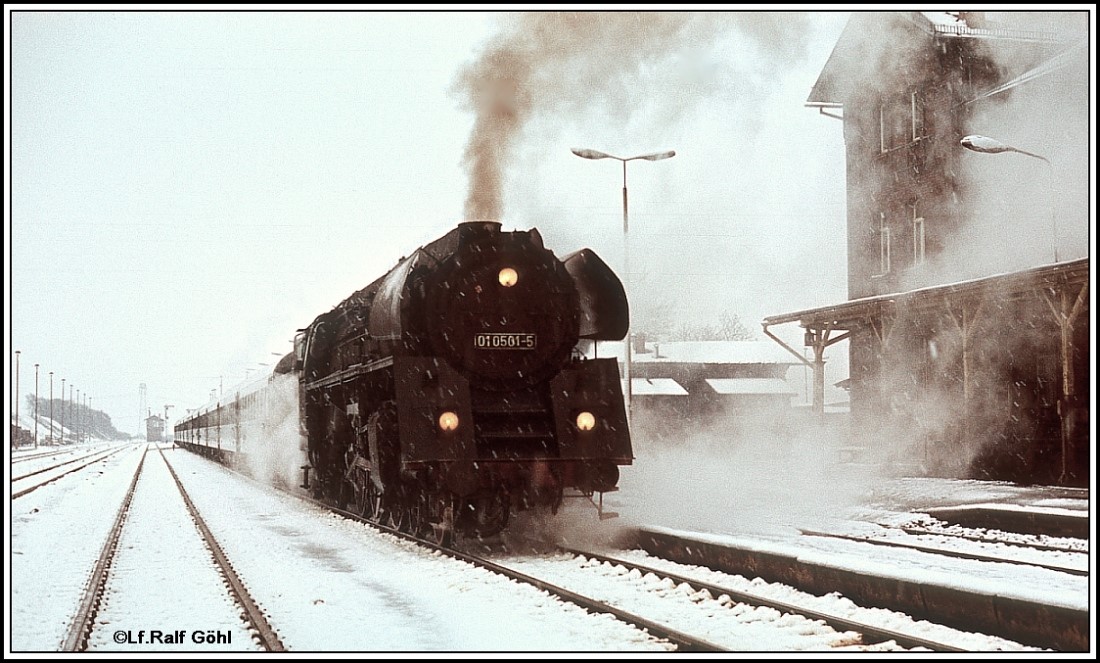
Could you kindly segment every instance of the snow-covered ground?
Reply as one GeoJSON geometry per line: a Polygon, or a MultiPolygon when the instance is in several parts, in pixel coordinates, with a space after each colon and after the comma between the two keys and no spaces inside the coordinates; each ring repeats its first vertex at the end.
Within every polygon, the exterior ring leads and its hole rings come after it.
{"type": "MultiPolygon", "coordinates": [[[[1023,651],[1036,649],[987,635],[961,632],[951,628],[923,621],[917,621],[905,614],[883,609],[862,607],[839,595],[814,596],[779,583],[770,583],[758,578],[751,579],[692,565],[681,564],[651,556],[641,551],[622,551],[611,553],[614,557],[706,582],[732,590],[802,607],[904,634],[953,645],[971,651],[1023,651]]],[[[607,572],[627,573],[623,567],[600,562],[607,572]]],[[[666,582],[666,589],[672,590],[666,582]]]]}
{"type": "Polygon", "coordinates": [[[11,472],[13,476],[18,476],[37,469],[92,451],[105,448],[110,444],[102,441],[98,441],[84,445],[41,446],[36,449],[32,447],[25,447],[12,452],[11,472]]]}
{"type": "Polygon", "coordinates": [[[915,510],[953,506],[986,504],[990,503],[1013,504],[1023,507],[1059,507],[1078,512],[1089,510],[1089,489],[1083,488],[1040,486],[1025,486],[1004,482],[969,480],[952,480],[933,478],[897,478],[880,482],[869,492],[868,502],[885,508],[915,510]]]}
{"type": "MultiPolygon", "coordinates": [[[[666,651],[671,646],[609,616],[593,615],[537,590],[435,554],[256,483],[183,450],[165,452],[241,578],[290,651],[666,651]]],[[[140,445],[12,502],[12,646],[15,651],[54,651],[64,637],[90,572],[140,456],[140,445]]],[[[234,609],[225,610],[219,580],[210,578],[209,552],[200,544],[158,454],[150,452],[130,518],[145,524],[124,534],[117,563],[122,571],[99,620],[106,630],[221,630],[241,627],[234,609]]],[[[762,651],[823,650],[850,645],[849,637],[817,623],[737,606],[651,578],[622,578],[629,572],[614,566],[549,557],[512,560],[534,573],[551,572],[572,589],[640,603],[621,607],[668,619],[672,627],[698,634],[701,623],[715,642],[736,649],[762,651]]],[[[789,554],[818,563],[1079,608],[1089,606],[1089,579],[1025,566],[956,559],[862,543],[801,536],[790,526],[749,534],[718,525],[708,532],[682,531],[689,536],[789,554]]],[[[902,508],[1003,500],[1073,509],[1080,505],[1073,495],[1030,494],[1002,485],[902,480],[891,489],[899,493],[853,510],[832,513],[827,530],[897,540],[916,538],[949,548],[983,548],[986,554],[1009,554],[1009,546],[961,541],[952,537],[914,537],[878,525],[931,526],[929,519],[902,508]],[[952,500],[944,492],[957,485],[960,495],[952,500]]],[[[718,584],[979,651],[1026,649],[1020,645],[982,635],[963,634],[888,611],[859,608],[840,596],[808,597],[791,588],[654,559],[640,552],[625,552],[622,556],[718,584]]],[[[615,506],[629,517],[600,522],[590,506],[569,503],[549,528],[578,545],[606,542],[643,511],[636,492],[614,494],[615,506]]],[[[1081,564],[1081,554],[1016,550],[1010,553],[1053,563],[1081,564]]],[[[92,638],[93,648],[111,647],[100,635],[92,638]]],[[[1064,547],[1087,550],[1087,544],[1069,539],[1064,547]]],[[[116,650],[145,651],[148,645],[126,645],[116,650]]],[[[233,644],[253,644],[244,636],[234,635],[233,644]]]]}
{"type": "Polygon", "coordinates": [[[72,451],[32,458],[10,465],[11,477],[10,485],[12,494],[61,476],[85,464],[107,457],[111,451],[128,445],[128,443],[119,443],[100,443],[93,445],[81,445],[72,451]]]}
{"type": "Polygon", "coordinates": [[[145,643],[141,650],[162,651],[255,651],[259,650],[206,545],[193,521],[160,453],[151,449],[145,460],[122,531],[87,647],[87,651],[133,651],[134,645],[118,643],[115,639],[121,630],[131,638],[152,640],[152,630],[173,635],[145,643]],[[194,642],[194,634],[211,631],[225,635],[217,645],[194,642]],[[175,642],[177,631],[185,635],[175,642]]]}
{"type": "Polygon", "coordinates": [[[670,646],[607,615],[592,615],[543,592],[437,554],[245,480],[215,464],[182,451],[165,452],[236,570],[289,650],[322,651],[665,651],[670,646]]]}
{"type": "Polygon", "coordinates": [[[57,651],[63,640],[141,456],[141,444],[111,457],[101,465],[87,468],[11,502],[11,646],[13,651],[57,651]]]}
{"type": "Polygon", "coordinates": [[[768,607],[757,607],[734,603],[728,596],[712,596],[706,591],[697,591],[688,586],[616,565],[562,554],[494,558],[496,562],[508,567],[598,599],[685,633],[689,633],[730,651],[819,651],[852,650],[894,651],[902,649],[892,642],[871,646],[863,645],[859,634],[838,632],[824,623],[795,615],[785,614],[768,607]]]}
{"type": "Polygon", "coordinates": [[[794,539],[705,534],[658,528],[653,528],[691,539],[790,556],[807,563],[858,572],[879,577],[902,579],[960,589],[976,593],[1002,596],[1075,609],[1089,609],[1089,578],[1035,567],[948,557],[936,554],[900,548],[891,548],[847,540],[805,536],[794,539]]]}
{"type": "Polygon", "coordinates": [[[1085,571],[1089,569],[1088,541],[1061,537],[1038,537],[1031,535],[1008,537],[1001,533],[984,532],[981,536],[982,540],[967,540],[951,533],[966,534],[966,528],[952,526],[938,528],[936,534],[910,534],[900,528],[913,528],[926,529],[940,522],[919,514],[907,514],[894,521],[897,525],[885,526],[874,523],[851,522],[846,524],[845,533],[873,540],[905,545],[914,545],[950,552],[957,552],[988,556],[1033,564],[1061,567],[1085,571]],[[1066,550],[1045,550],[1029,547],[1036,543],[1050,545],[1057,543],[1066,550]]]}
{"type": "MultiPolygon", "coordinates": [[[[1090,540],[1068,537],[1061,537],[1039,534],[1008,532],[998,530],[976,529],[942,521],[928,514],[916,513],[894,513],[882,515],[872,523],[863,526],[872,529],[882,529],[878,526],[916,529],[956,537],[967,537],[995,543],[1008,544],[1019,546],[1052,547],[1089,555],[1090,551],[1090,540]]],[[[848,523],[854,527],[855,523],[848,523]]]]}

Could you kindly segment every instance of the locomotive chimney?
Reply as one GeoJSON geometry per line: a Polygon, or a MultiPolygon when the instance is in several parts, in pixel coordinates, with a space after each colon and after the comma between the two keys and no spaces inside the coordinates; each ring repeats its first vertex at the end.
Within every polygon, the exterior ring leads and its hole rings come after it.
{"type": "Polygon", "coordinates": [[[648,353],[645,342],[647,336],[643,333],[637,333],[632,335],[633,341],[633,352],[636,354],[648,353]]]}

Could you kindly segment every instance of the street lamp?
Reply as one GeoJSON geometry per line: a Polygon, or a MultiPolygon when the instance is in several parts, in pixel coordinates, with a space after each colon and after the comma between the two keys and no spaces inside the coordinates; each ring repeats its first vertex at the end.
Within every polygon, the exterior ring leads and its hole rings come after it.
{"type": "Polygon", "coordinates": [[[15,396],[15,413],[16,429],[14,439],[15,448],[20,447],[19,436],[19,432],[21,429],[19,423],[19,360],[21,351],[16,349],[15,353],[16,363],[15,396]]]}
{"type": "Polygon", "coordinates": [[[61,395],[60,414],[61,418],[60,423],[60,443],[64,445],[65,439],[65,386],[66,378],[61,378],[61,395]]]}
{"type": "Polygon", "coordinates": [[[50,421],[49,442],[51,446],[54,444],[53,431],[54,427],[53,396],[53,379],[54,371],[49,371],[50,381],[50,421]]]}
{"type": "MultiPolygon", "coordinates": [[[[630,268],[628,230],[629,230],[628,211],[627,162],[635,160],[657,161],[673,157],[676,153],[672,151],[653,153],[626,158],[618,157],[595,150],[583,148],[571,148],[572,152],[579,157],[594,160],[609,158],[622,162],[623,176],[622,198],[623,204],[623,225],[625,289],[629,300],[630,284],[630,268]]],[[[632,358],[631,335],[628,328],[625,340],[624,374],[626,385],[626,411],[628,424],[631,420],[632,400],[632,393],[631,368],[632,358]]]]}
{"type": "Polygon", "coordinates": [[[39,380],[39,363],[35,363],[35,411],[34,418],[35,422],[34,429],[34,448],[37,449],[38,421],[38,409],[39,405],[38,402],[39,398],[38,394],[39,380]]]}
{"type": "Polygon", "coordinates": [[[968,135],[961,139],[960,145],[969,150],[980,153],[995,154],[1009,152],[1014,152],[1043,161],[1049,167],[1049,191],[1051,226],[1052,231],[1051,238],[1054,262],[1059,262],[1056,215],[1054,207],[1054,178],[1053,165],[1049,159],[1043,156],[1023,150],[982,135],[968,135]]]}

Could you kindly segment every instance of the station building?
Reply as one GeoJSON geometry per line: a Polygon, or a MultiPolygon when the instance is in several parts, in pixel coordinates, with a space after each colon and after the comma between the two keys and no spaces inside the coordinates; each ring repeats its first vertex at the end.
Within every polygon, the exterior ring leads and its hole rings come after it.
{"type": "Polygon", "coordinates": [[[763,321],[765,333],[786,347],[768,328],[797,322],[814,357],[815,409],[823,410],[824,359],[831,345],[849,342],[851,428],[869,450],[888,445],[901,455],[919,455],[927,472],[932,475],[1088,486],[1090,442],[1089,80],[1087,12],[869,12],[853,14],[806,101],[843,130],[846,149],[848,301],[770,316],[763,321]],[[986,140],[962,140],[977,134],[986,140]]]}

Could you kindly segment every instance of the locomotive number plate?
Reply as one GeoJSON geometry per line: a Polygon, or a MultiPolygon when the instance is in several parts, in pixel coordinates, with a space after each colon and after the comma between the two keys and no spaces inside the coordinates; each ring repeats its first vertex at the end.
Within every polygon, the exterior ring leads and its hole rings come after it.
{"type": "Polygon", "coordinates": [[[537,335],[533,333],[477,333],[474,338],[474,344],[477,349],[534,350],[536,346],[537,335]]]}

